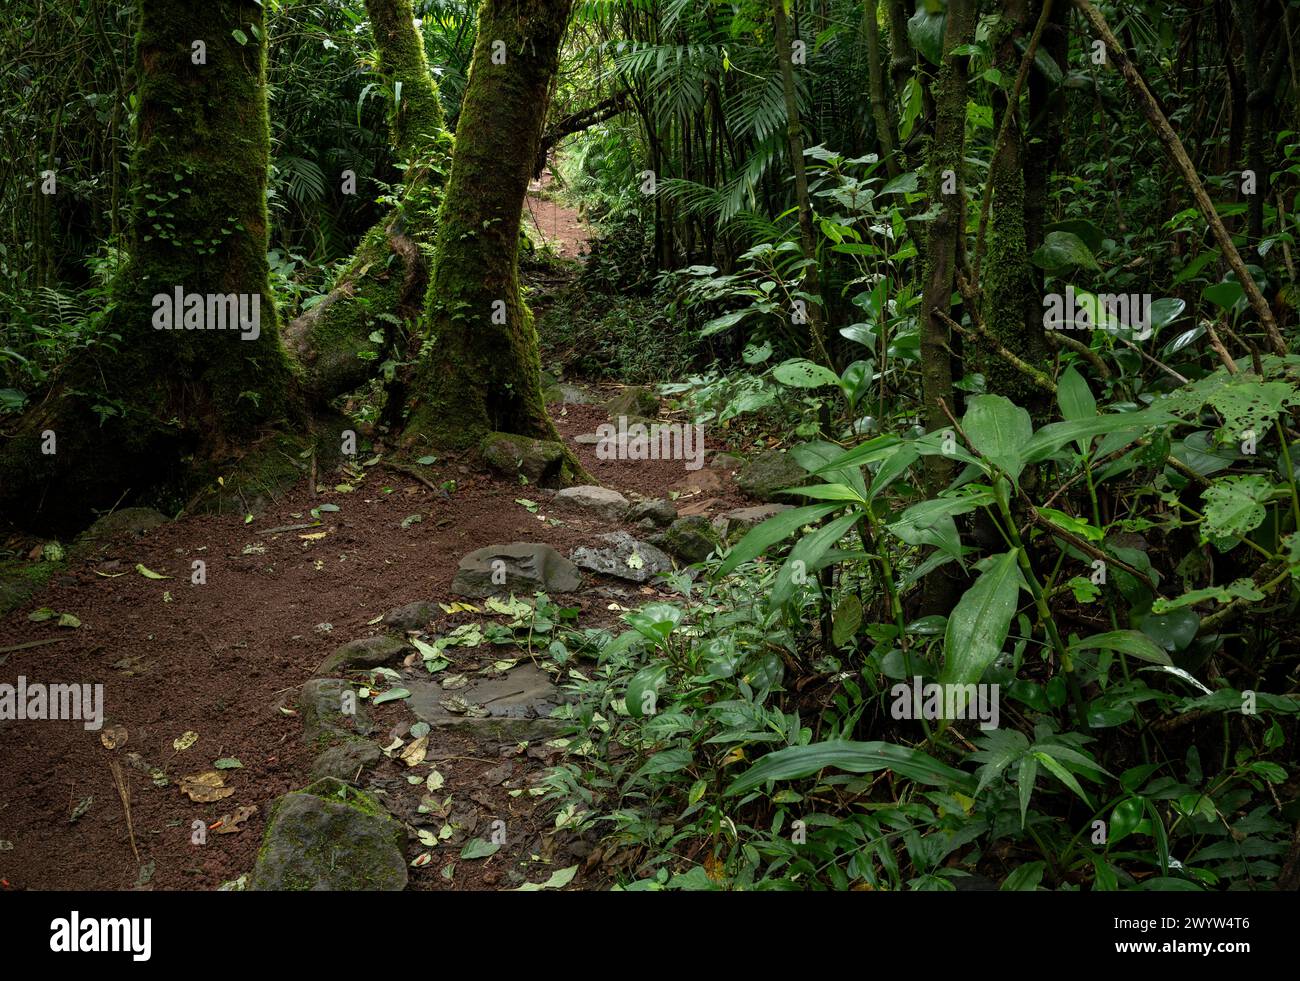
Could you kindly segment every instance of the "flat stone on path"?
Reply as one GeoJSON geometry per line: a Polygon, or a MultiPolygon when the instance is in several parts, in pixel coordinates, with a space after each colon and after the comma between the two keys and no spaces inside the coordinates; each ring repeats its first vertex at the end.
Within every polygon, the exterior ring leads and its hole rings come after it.
{"type": "Polygon", "coordinates": [[[508,545],[496,545],[476,550],[461,559],[451,589],[454,594],[477,599],[512,593],[526,595],[538,591],[553,593],[567,593],[575,591],[582,581],[576,566],[550,546],[538,543],[513,543],[508,545]]]}
{"type": "Polygon", "coordinates": [[[247,888],[251,891],[400,891],[407,886],[408,873],[403,851],[406,835],[403,825],[387,813],[372,796],[333,778],[324,778],[302,790],[283,795],[273,803],[262,844],[247,888]]]}
{"type": "Polygon", "coordinates": [[[405,704],[416,717],[434,727],[453,728],[501,741],[550,738],[564,726],[564,721],[549,718],[550,712],[564,701],[563,695],[551,681],[548,674],[530,663],[516,665],[502,677],[478,677],[462,688],[447,691],[440,686],[440,674],[409,679],[402,682],[412,692],[405,704]],[[461,707],[468,711],[454,711],[461,707]]]}
{"type": "Polygon", "coordinates": [[[600,536],[599,540],[606,543],[607,547],[597,548],[584,546],[576,548],[571,554],[573,561],[581,568],[643,584],[659,573],[670,571],[672,567],[670,557],[654,545],[637,540],[625,532],[620,531],[600,536]]]}
{"type": "Polygon", "coordinates": [[[555,494],[555,502],[589,511],[611,521],[622,521],[626,516],[632,504],[620,493],[608,488],[592,485],[582,485],[562,489],[555,494]]]}

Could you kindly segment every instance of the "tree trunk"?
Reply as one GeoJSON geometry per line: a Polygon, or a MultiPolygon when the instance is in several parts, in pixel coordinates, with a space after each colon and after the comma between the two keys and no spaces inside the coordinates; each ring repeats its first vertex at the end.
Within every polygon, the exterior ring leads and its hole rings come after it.
{"type": "MultiPolygon", "coordinates": [[[[1040,367],[1048,353],[1041,320],[1041,305],[1034,291],[1035,272],[1029,258],[1028,238],[1040,239],[1042,229],[1027,229],[1025,156],[1017,93],[1015,103],[999,91],[994,100],[994,119],[1000,119],[1009,114],[1010,124],[1003,127],[992,159],[986,192],[991,204],[987,260],[980,283],[983,300],[982,320],[993,340],[1031,366],[1040,367]]],[[[1045,394],[991,344],[978,343],[967,365],[984,374],[988,391],[1004,395],[1036,414],[1041,410],[1045,394]]],[[[994,65],[1007,77],[1017,77],[1022,59],[1013,42],[1028,21],[1027,0],[1005,0],[1001,19],[990,36],[994,65]]]]}
{"type": "Polygon", "coordinates": [[[426,305],[430,351],[418,371],[405,443],[449,449],[467,449],[491,431],[557,440],[541,395],[538,351],[532,316],[520,296],[517,255],[523,202],[535,160],[571,0],[484,0],[479,11],[478,33],[457,130],[455,153],[439,220],[434,261],[426,305]]]}
{"type": "Polygon", "coordinates": [[[167,507],[250,451],[268,427],[298,415],[293,374],[279,339],[275,308],[268,286],[266,183],[269,149],[262,4],[249,0],[140,0],[140,26],[136,41],[137,114],[129,221],[129,260],[116,282],[113,313],[100,341],[65,370],[45,399],[22,418],[0,452],[0,509],[29,527],[67,530],[86,524],[93,511],[133,496],[167,507]],[[200,297],[197,311],[186,301],[168,318],[167,304],[178,293],[200,297]],[[235,296],[234,310],[206,298],[235,296]],[[240,300],[251,322],[241,324],[240,300]]]}
{"type": "Polygon", "coordinates": [[[386,349],[405,355],[401,323],[417,321],[421,313],[430,270],[420,246],[432,246],[443,179],[452,150],[438,95],[425,55],[422,38],[414,25],[410,0],[366,0],[390,103],[389,118],[393,145],[406,168],[404,179],[406,189],[401,203],[366,233],[355,253],[324,300],[294,319],[285,330],[286,342],[304,367],[304,388],[318,404],[359,387],[375,374],[386,349]]]}
{"type": "Polygon", "coordinates": [[[826,346],[821,320],[820,287],[816,261],[816,247],[812,221],[812,212],[804,163],[802,131],[793,77],[792,50],[784,7],[785,0],[773,0],[774,32],[787,118],[787,142],[793,175],[803,257],[807,262],[803,276],[803,288],[808,306],[806,315],[810,353],[813,359],[829,367],[834,367],[826,346]]]}
{"type": "MultiPolygon", "coordinates": [[[[922,404],[928,431],[939,431],[950,425],[939,401],[953,408],[953,372],[948,330],[940,316],[948,313],[954,288],[957,247],[965,228],[964,139],[966,120],[966,55],[953,55],[953,49],[973,41],[976,19],[973,0],[950,0],[943,44],[944,58],[939,73],[936,97],[935,133],[928,147],[929,196],[940,208],[929,228],[926,250],[926,278],[918,318],[921,329],[922,404]],[[946,182],[954,193],[943,193],[946,182]]],[[[924,602],[927,612],[948,612],[957,598],[957,584],[941,569],[926,578],[924,602]]],[[[926,495],[934,496],[952,480],[953,461],[944,456],[929,456],[925,463],[926,495]]]]}

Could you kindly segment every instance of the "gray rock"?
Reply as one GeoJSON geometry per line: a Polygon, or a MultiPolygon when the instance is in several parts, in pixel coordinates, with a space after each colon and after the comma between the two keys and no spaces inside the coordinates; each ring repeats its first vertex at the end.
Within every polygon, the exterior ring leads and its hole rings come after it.
{"type": "Polygon", "coordinates": [[[120,537],[140,538],[153,529],[168,523],[170,519],[153,508],[132,507],[118,510],[100,518],[78,536],[69,550],[69,557],[77,560],[102,556],[110,549],[112,541],[120,537]]]}
{"type": "Polygon", "coordinates": [[[322,665],[319,674],[332,674],[340,671],[372,668],[382,666],[395,660],[409,650],[409,646],[405,641],[387,634],[381,634],[352,641],[339,647],[322,665]]]}
{"type": "Polygon", "coordinates": [[[400,891],[407,885],[408,873],[403,850],[407,839],[403,825],[384,811],[374,797],[336,779],[325,778],[300,791],[289,793],[275,800],[268,817],[266,832],[247,888],[252,891],[400,891]]]}
{"type": "Polygon", "coordinates": [[[349,739],[339,745],[327,749],[314,761],[311,771],[312,781],[328,778],[333,778],[351,783],[358,778],[358,774],[374,767],[382,757],[379,747],[369,740],[357,739],[349,739]]]}
{"type": "Polygon", "coordinates": [[[564,449],[558,442],[534,439],[513,434],[494,432],[484,437],[480,444],[480,451],[486,463],[490,468],[511,478],[521,475],[527,478],[531,483],[540,485],[555,481],[561,476],[564,462],[564,449]]]}
{"type": "Polygon", "coordinates": [[[512,593],[527,595],[537,591],[552,593],[574,592],[580,584],[581,578],[576,566],[548,545],[532,543],[515,543],[485,547],[461,558],[451,589],[454,594],[477,599],[512,593]]]}
{"type": "Polygon", "coordinates": [[[383,617],[382,624],[386,627],[404,631],[421,629],[438,616],[440,611],[436,604],[430,601],[417,601],[390,611],[383,617]]]}
{"type": "Polygon", "coordinates": [[[741,490],[750,497],[761,501],[770,502],[789,499],[789,495],[778,495],[779,490],[804,484],[810,479],[808,473],[784,452],[770,448],[750,461],[737,476],[737,482],[741,490]]]}
{"type": "Polygon", "coordinates": [[[304,737],[308,742],[317,741],[331,743],[347,739],[354,732],[369,736],[374,727],[370,721],[362,703],[344,680],[329,678],[313,678],[302,686],[299,698],[299,710],[304,726],[304,737]],[[344,712],[345,694],[351,694],[348,705],[356,710],[352,713],[344,712]]]}
{"type": "Polygon", "coordinates": [[[742,469],[746,462],[743,457],[733,454],[725,452],[717,452],[711,458],[709,464],[711,468],[730,471],[742,469]]]}
{"type": "Polygon", "coordinates": [[[625,532],[620,531],[600,536],[600,540],[609,546],[604,548],[579,547],[572,552],[571,557],[578,566],[597,572],[639,583],[648,582],[654,575],[671,570],[671,560],[666,554],[654,545],[637,540],[625,532]]]}
{"type": "Polygon", "coordinates": [[[556,503],[588,510],[610,521],[621,521],[626,517],[631,503],[620,493],[611,489],[592,485],[581,485],[562,489],[555,494],[556,503]]]}
{"type": "Polygon", "coordinates": [[[561,393],[564,404],[593,404],[596,400],[592,394],[585,389],[578,386],[566,383],[560,383],[558,387],[561,393]]]}
{"type": "Polygon", "coordinates": [[[677,511],[674,505],[666,500],[659,499],[639,502],[631,507],[628,518],[631,522],[649,522],[649,526],[658,527],[667,527],[677,519],[677,511]]]}
{"type": "Polygon", "coordinates": [[[501,677],[476,677],[466,687],[450,691],[443,689],[434,677],[413,677],[406,682],[411,694],[405,704],[417,718],[436,728],[470,733],[481,743],[494,741],[511,742],[551,738],[570,723],[551,717],[552,711],[566,699],[546,673],[530,663],[518,665],[501,677]]]}
{"type": "Polygon", "coordinates": [[[738,540],[752,528],[779,513],[792,508],[788,504],[768,504],[736,509],[725,513],[714,519],[713,526],[725,543],[730,544],[738,540]]]}
{"type": "Polygon", "coordinates": [[[628,417],[640,417],[653,418],[658,414],[659,400],[649,388],[631,386],[626,388],[618,395],[606,403],[605,407],[611,419],[617,419],[621,416],[628,417]]]}
{"type": "Polygon", "coordinates": [[[663,547],[671,554],[689,563],[702,562],[720,543],[720,535],[704,515],[692,515],[676,519],[662,537],[663,547]]]}

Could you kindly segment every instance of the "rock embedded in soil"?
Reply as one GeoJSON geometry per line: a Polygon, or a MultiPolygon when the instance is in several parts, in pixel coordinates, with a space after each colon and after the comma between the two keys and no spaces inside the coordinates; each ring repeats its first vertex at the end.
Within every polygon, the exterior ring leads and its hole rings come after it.
{"type": "Polygon", "coordinates": [[[789,501],[791,496],[777,493],[783,489],[802,485],[808,481],[809,474],[787,454],[776,449],[768,449],[750,461],[737,476],[737,484],[747,496],[764,502],[789,501]]]}
{"type": "Polygon", "coordinates": [[[653,419],[658,414],[659,400],[649,388],[632,386],[626,388],[619,394],[606,403],[605,407],[611,419],[616,420],[620,417],[641,417],[653,419]]]}
{"type": "Polygon", "coordinates": [[[580,567],[604,574],[638,583],[648,582],[655,575],[672,570],[671,561],[668,555],[652,544],[640,541],[625,532],[620,531],[600,536],[599,540],[607,544],[604,548],[580,546],[571,553],[572,560],[580,567]]]}
{"type": "Polygon", "coordinates": [[[514,743],[552,738],[571,722],[550,718],[551,712],[564,701],[564,696],[545,672],[530,663],[518,665],[500,677],[474,679],[465,687],[449,691],[442,688],[436,676],[411,678],[405,683],[412,693],[405,704],[417,718],[433,727],[465,732],[484,742],[497,741],[514,743]],[[453,710],[476,707],[476,712],[453,710]]]}
{"type": "Polygon", "coordinates": [[[738,470],[744,467],[746,462],[743,457],[733,454],[725,452],[717,452],[711,458],[709,462],[709,467],[714,469],[730,471],[738,470]]]}
{"type": "Polygon", "coordinates": [[[403,851],[407,836],[402,824],[386,813],[373,796],[332,778],[324,778],[302,790],[289,793],[273,802],[263,841],[248,885],[249,891],[399,891],[407,887],[408,873],[403,851]]]}
{"type": "Polygon", "coordinates": [[[660,543],[666,551],[690,564],[701,562],[721,543],[718,532],[704,515],[692,515],[676,519],[660,538],[660,543]]]}
{"type": "Polygon", "coordinates": [[[374,668],[388,664],[396,660],[410,649],[405,641],[390,635],[382,634],[355,640],[343,645],[327,658],[317,674],[327,675],[342,671],[374,668]]]}
{"type": "Polygon", "coordinates": [[[627,498],[620,493],[608,488],[592,485],[581,485],[562,489],[557,492],[554,499],[556,503],[592,512],[609,521],[622,521],[627,515],[631,505],[627,498]]]}
{"type": "Polygon", "coordinates": [[[69,550],[69,557],[79,560],[98,557],[110,550],[112,541],[118,537],[127,536],[134,538],[143,537],[148,531],[168,523],[169,519],[154,508],[132,507],[115,511],[100,518],[78,535],[69,550]]]}
{"type": "Polygon", "coordinates": [[[666,527],[672,524],[677,518],[677,510],[671,502],[661,499],[638,502],[632,506],[628,515],[628,520],[640,524],[644,527],[666,527]]]}
{"type": "Polygon", "coordinates": [[[790,510],[792,506],[785,504],[768,504],[735,509],[719,516],[713,520],[713,526],[726,544],[732,544],[754,527],[783,511],[790,510]]]}
{"type": "Polygon", "coordinates": [[[390,611],[383,617],[382,624],[386,627],[403,631],[418,630],[424,627],[439,615],[440,611],[436,604],[431,601],[417,601],[390,611]]]}
{"type": "Polygon", "coordinates": [[[513,480],[522,475],[534,484],[543,486],[560,478],[564,463],[564,447],[556,442],[531,438],[513,434],[494,432],[484,437],[480,444],[480,451],[485,462],[490,468],[513,480]]]}
{"type": "Polygon", "coordinates": [[[310,773],[312,781],[328,778],[332,778],[351,783],[357,780],[359,774],[377,765],[382,757],[380,749],[376,744],[368,740],[356,738],[349,738],[343,742],[324,751],[313,763],[310,773]]]}
{"type": "Polygon", "coordinates": [[[513,543],[478,549],[461,559],[450,590],[456,595],[478,599],[513,593],[525,595],[540,591],[551,593],[567,593],[575,591],[582,581],[576,566],[550,546],[538,543],[513,543]]]}
{"type": "Polygon", "coordinates": [[[57,572],[63,568],[63,564],[55,562],[29,562],[21,560],[0,560],[0,616],[4,616],[21,606],[45,587],[57,572]]]}
{"type": "Polygon", "coordinates": [[[374,729],[362,704],[349,684],[342,680],[329,678],[314,678],[303,684],[299,698],[299,710],[304,726],[304,738],[310,742],[321,740],[332,743],[350,738],[354,732],[369,735],[374,729]]]}

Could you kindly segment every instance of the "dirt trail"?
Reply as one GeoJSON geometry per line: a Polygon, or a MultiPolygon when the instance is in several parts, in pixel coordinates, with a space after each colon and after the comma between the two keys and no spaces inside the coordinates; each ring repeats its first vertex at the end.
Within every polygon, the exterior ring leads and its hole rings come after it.
{"type": "Polygon", "coordinates": [[[548,166],[539,180],[531,183],[525,201],[524,221],[531,235],[538,237],[551,246],[559,257],[566,259],[579,259],[585,254],[591,238],[590,228],[582,221],[579,212],[556,197],[555,181],[552,171],[548,166]]]}
{"type": "MultiPolygon", "coordinates": [[[[515,541],[546,542],[564,553],[618,526],[551,505],[549,492],[496,479],[453,459],[428,468],[432,483],[457,482],[449,497],[376,464],[346,494],[332,489],[343,478],[321,474],[319,497],[304,482],[250,525],[239,515],[188,517],[119,541],[97,561],[71,564],[49,587],[0,622],[0,646],[58,637],[60,642],[0,656],[0,682],[103,683],[106,724],[125,726],[130,742],[113,754],[77,722],[0,721],[0,889],[212,889],[251,870],[274,797],[305,785],[313,755],[302,740],[302,720],[282,710],[294,706],[298,689],[340,644],[377,632],[376,617],[414,600],[455,601],[448,589],[460,558],[478,547],[515,541]],[[243,767],[222,771],[236,794],[213,804],[193,804],[175,785],[181,776],[211,769],[219,758],[237,758],[243,767]],[[190,843],[193,821],[212,822],[246,804],[259,809],[237,834],[210,835],[202,847],[190,843]],[[110,759],[122,760],[140,862],[132,854],[123,808],[110,771],[110,759]],[[267,529],[308,521],[311,507],[335,503],[319,528],[262,534],[267,529]],[[28,619],[38,607],[76,615],[77,629],[28,619]],[[207,584],[190,585],[191,562],[206,561],[207,584]],[[193,746],[177,751],[172,743],[189,730],[199,735],[193,746]],[[124,764],[125,752],[141,754],[145,771],[124,764]],[[154,786],[148,768],[165,770],[169,785],[154,786]],[[135,570],[137,563],[169,579],[150,579],[135,570]],[[516,501],[522,497],[541,504],[537,515],[516,501]]],[[[509,888],[522,881],[520,865],[535,854],[555,864],[530,864],[521,872],[535,882],[587,855],[591,845],[548,836],[554,821],[534,810],[537,798],[518,790],[555,759],[546,749],[474,745],[461,736],[431,737],[430,756],[447,779],[443,793],[474,808],[481,820],[506,819],[512,831],[507,847],[485,861],[460,861],[459,847],[435,848],[432,864],[411,871],[411,889],[509,888]],[[501,787],[502,753],[514,761],[501,787]]],[[[725,472],[686,470],[682,461],[603,461],[575,436],[593,432],[608,416],[596,405],[552,405],[556,425],[597,480],[632,497],[665,497],[671,487],[685,492],[675,503],[711,514],[742,504],[725,472]]],[[[558,600],[581,609],[579,627],[611,623],[610,602],[634,605],[655,596],[656,590],[585,573],[581,592],[558,600]]],[[[398,762],[384,759],[365,787],[387,793],[390,809],[411,816],[419,799],[398,762]]],[[[370,710],[380,744],[406,732],[414,717],[400,699],[370,710]]],[[[520,652],[497,647],[456,652],[458,669],[520,652]]],[[[459,613],[435,621],[431,634],[485,617],[459,613]]],[[[425,850],[412,839],[408,860],[425,850]]]]}

